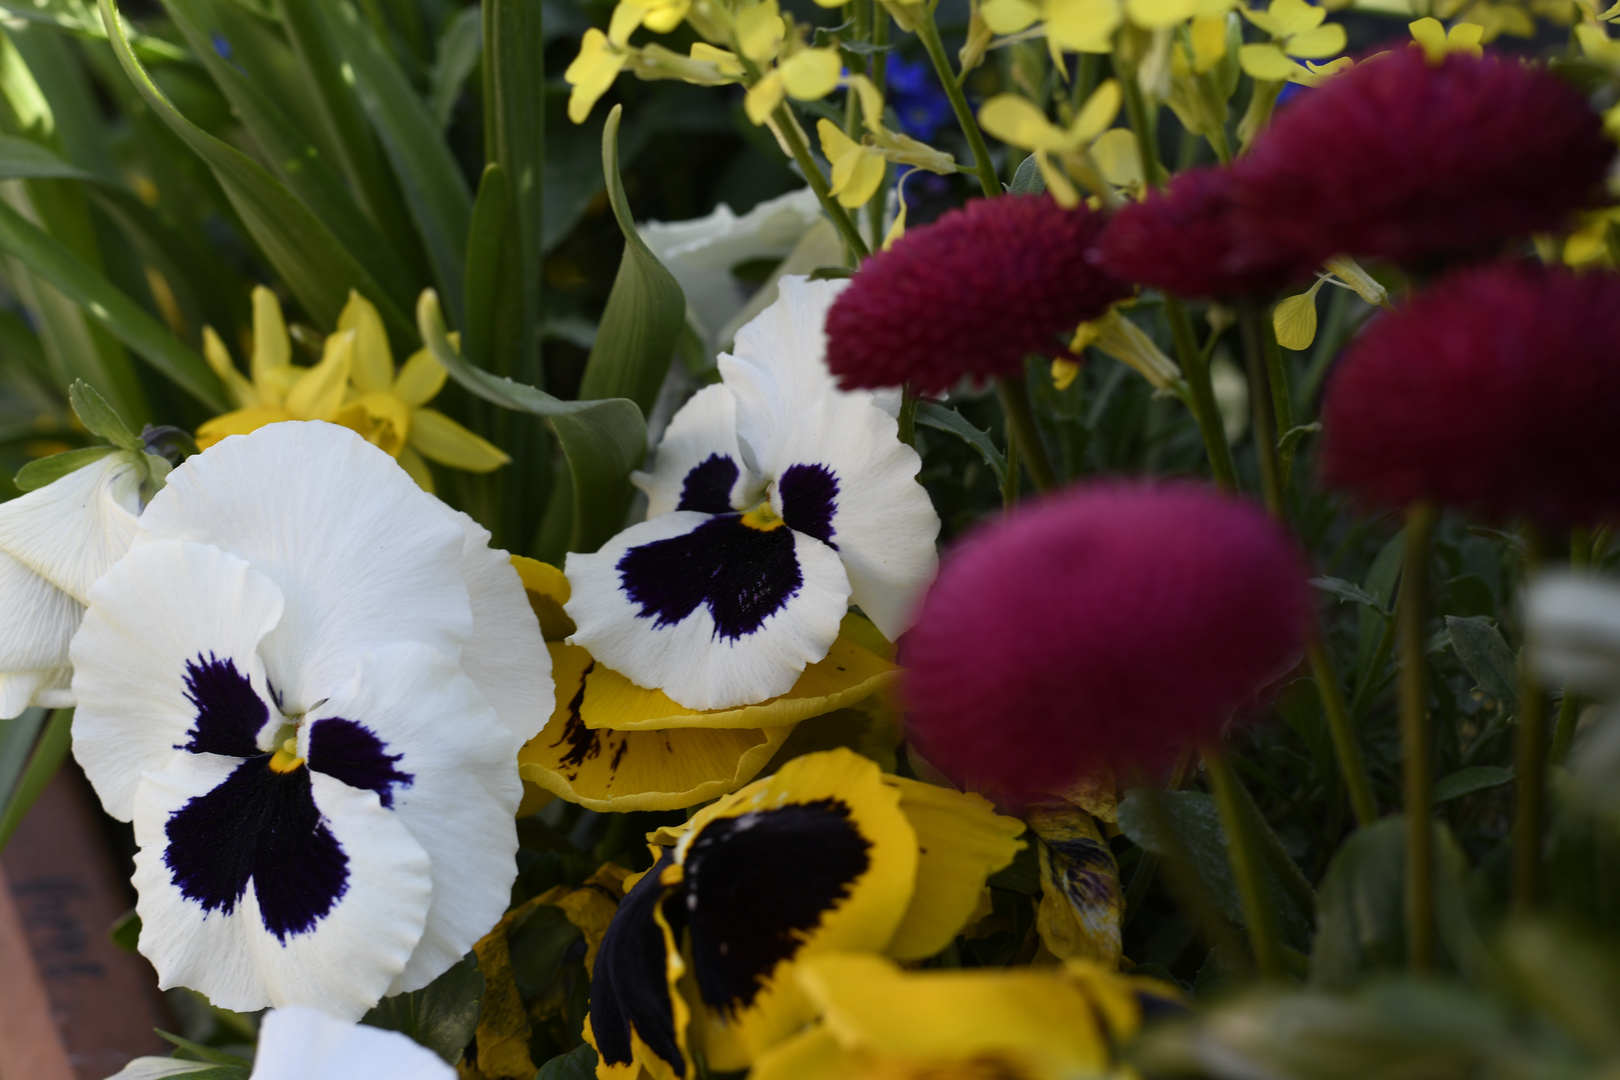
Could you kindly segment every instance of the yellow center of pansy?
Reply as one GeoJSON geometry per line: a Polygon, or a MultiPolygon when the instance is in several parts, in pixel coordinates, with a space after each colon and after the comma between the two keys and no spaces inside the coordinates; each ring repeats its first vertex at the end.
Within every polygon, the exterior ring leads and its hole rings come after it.
{"type": "Polygon", "coordinates": [[[772,531],[785,525],[783,520],[776,512],[768,499],[761,502],[742,516],[741,521],[747,527],[764,532],[772,531]]]}
{"type": "Polygon", "coordinates": [[[298,756],[296,736],[286,739],[272,757],[269,763],[271,771],[282,774],[294,772],[305,764],[305,759],[298,756]]]}

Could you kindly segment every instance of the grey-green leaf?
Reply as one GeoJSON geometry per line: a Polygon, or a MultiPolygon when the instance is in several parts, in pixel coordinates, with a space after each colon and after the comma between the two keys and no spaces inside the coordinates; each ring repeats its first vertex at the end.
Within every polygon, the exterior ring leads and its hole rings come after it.
{"type": "Polygon", "coordinates": [[[916,422],[921,425],[951,434],[975,449],[993,471],[999,483],[1005,478],[1006,459],[987,433],[976,428],[957,411],[930,401],[923,401],[918,404],[916,422]]]}
{"type": "Polygon", "coordinates": [[[572,1050],[551,1059],[541,1066],[534,1080],[594,1080],[598,1058],[597,1051],[587,1043],[583,1043],[572,1050]]]}
{"type": "Polygon", "coordinates": [[[1440,779],[1435,785],[1431,802],[1438,804],[1509,783],[1515,778],[1512,769],[1495,766],[1473,766],[1456,771],[1440,779]]]}
{"type": "Polygon", "coordinates": [[[61,478],[118,450],[115,446],[101,445],[72,450],[32,461],[23,466],[15,476],[14,482],[19,490],[26,492],[39,489],[61,478]]]}
{"type": "Polygon", "coordinates": [[[461,9],[450,21],[438,41],[435,61],[431,76],[430,110],[440,132],[448,127],[452,111],[467,79],[478,63],[481,45],[481,11],[479,5],[461,9]]]}
{"type": "Polygon", "coordinates": [[[1478,688],[1497,700],[1504,710],[1512,714],[1518,708],[1518,666],[1516,657],[1499,632],[1487,618],[1448,616],[1445,621],[1456,655],[1475,680],[1478,688]]]}
{"type": "Polygon", "coordinates": [[[1355,583],[1335,577],[1324,576],[1310,579],[1310,584],[1320,590],[1336,596],[1342,600],[1360,604],[1386,615],[1390,614],[1380,600],[1355,583]]]}
{"type": "Polygon", "coordinates": [[[362,1024],[400,1032],[439,1055],[452,1066],[460,1060],[476,1029],[485,982],[473,955],[469,953],[426,987],[416,991],[385,998],[361,1019],[362,1024]]]}
{"type": "Polygon", "coordinates": [[[1010,189],[1011,193],[1019,195],[1032,194],[1044,194],[1046,190],[1044,179],[1040,173],[1035,154],[1031,154],[1022,161],[1016,171],[1010,189]]]}
{"type": "Polygon", "coordinates": [[[125,450],[143,450],[143,444],[103,396],[84,380],[76,380],[69,388],[70,405],[87,430],[106,439],[114,445],[125,450]]]}

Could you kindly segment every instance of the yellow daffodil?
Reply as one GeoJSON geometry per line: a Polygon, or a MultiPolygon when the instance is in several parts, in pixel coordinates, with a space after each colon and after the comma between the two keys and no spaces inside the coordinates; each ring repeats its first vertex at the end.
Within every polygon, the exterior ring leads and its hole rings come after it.
{"type": "Polygon", "coordinates": [[[334,420],[342,403],[350,372],[353,335],[339,333],[327,338],[321,362],[309,368],[291,363],[291,343],[279,302],[270,290],[261,286],[253,290],[253,347],[250,363],[251,380],[243,376],[235,366],[223,341],[211,327],[204,327],[204,356],[223,383],[237,409],[205,422],[196,430],[198,446],[204,450],[232,434],[245,434],[271,423],[290,420],[334,420]]]}
{"type": "Polygon", "coordinates": [[[1295,79],[1302,68],[1291,57],[1316,60],[1330,57],[1344,50],[1347,41],[1345,29],[1339,24],[1324,24],[1327,12],[1302,0],[1273,0],[1265,12],[1243,8],[1241,13],[1257,27],[1272,37],[1272,42],[1247,44],[1241,47],[1239,55],[1243,70],[1255,79],[1280,82],[1295,79]]]}
{"type": "Polygon", "coordinates": [[[1414,40],[1422,47],[1429,62],[1434,65],[1443,62],[1447,55],[1457,53],[1478,57],[1483,55],[1482,38],[1485,29],[1480,25],[1469,23],[1457,23],[1447,31],[1438,19],[1426,17],[1409,23],[1409,30],[1414,40]]]}
{"type": "Polygon", "coordinates": [[[351,393],[332,419],[356,432],[397,459],[424,490],[433,491],[433,480],[423,458],[454,468],[472,472],[489,472],[509,462],[507,454],[437,410],[424,407],[443,387],[448,374],[426,348],[414,353],[396,375],[386,333],[375,307],[353,291],[339,318],[338,331],[352,336],[351,393]]]}
{"type": "Polygon", "coordinates": [[[883,124],[884,101],[874,85],[862,75],[849,77],[848,84],[859,97],[864,125],[869,133],[858,143],[827,119],[818,120],[817,130],[823,152],[832,165],[832,192],[843,206],[854,208],[865,204],[882,184],[888,161],[941,174],[957,171],[954,158],[904,134],[890,131],[883,124]]]}
{"type": "Polygon", "coordinates": [[[1049,121],[1043,112],[1028,100],[1016,94],[1002,93],[981,105],[979,121],[984,130],[1007,144],[1034,152],[1039,170],[1048,190],[1060,205],[1070,208],[1079,204],[1079,193],[1068,177],[1073,172],[1088,187],[1100,192],[1104,182],[1089,149],[1113,124],[1121,105],[1121,91],[1117,79],[1107,79],[1096,89],[1067,128],[1061,128],[1049,121]]]}

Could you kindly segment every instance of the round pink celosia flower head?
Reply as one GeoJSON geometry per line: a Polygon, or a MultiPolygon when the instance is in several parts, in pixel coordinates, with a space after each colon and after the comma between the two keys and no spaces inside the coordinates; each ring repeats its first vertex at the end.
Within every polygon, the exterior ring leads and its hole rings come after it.
{"type": "Polygon", "coordinates": [[[1025,354],[1055,355],[1063,348],[1058,336],[1072,332],[1079,323],[1099,316],[1131,289],[1086,258],[1103,226],[1103,217],[1081,206],[1067,211],[1046,196],[1006,196],[974,201],[908,233],[891,248],[869,258],[834,305],[826,321],[828,365],[844,389],[892,387],[908,382],[922,392],[942,392],[965,376],[985,378],[1021,373],[1025,354]]]}
{"type": "Polygon", "coordinates": [[[1498,522],[1524,514],[1553,527],[1589,525],[1620,510],[1620,472],[1611,467],[1620,403],[1620,275],[1606,272],[1576,276],[1563,269],[1518,262],[1502,262],[1456,271],[1376,322],[1349,347],[1331,381],[1324,406],[1323,478],[1328,485],[1352,489],[1364,503],[1394,508],[1421,498],[1477,511],[1498,522]]]}
{"type": "Polygon", "coordinates": [[[1268,297],[1299,278],[1306,277],[1320,260],[1280,250],[1262,253],[1267,261],[1239,261],[1243,249],[1234,242],[1232,203],[1233,170],[1225,168],[1197,168],[1176,175],[1164,189],[1150,191],[1141,202],[1129,204],[1114,214],[1093,253],[1103,266],[1118,277],[1181,297],[1214,299],[1268,297]]]}
{"type": "Polygon", "coordinates": [[[909,734],[925,758],[951,776],[1014,795],[1065,784],[1101,763],[1120,769],[1161,766],[1190,742],[1213,739],[1232,713],[1297,662],[1311,613],[1306,569],[1291,539],[1257,507],[1189,483],[1113,483],[1076,488],[1024,508],[976,533],[948,555],[900,652],[909,734]]]}
{"type": "Polygon", "coordinates": [[[1602,182],[1615,148],[1603,133],[1601,120],[1576,90],[1543,67],[1492,53],[1480,58],[1454,53],[1436,66],[1418,48],[1409,48],[1369,59],[1283,108],[1237,170],[1233,198],[1238,210],[1240,258],[1253,262],[1307,251],[1315,262],[1337,255],[1391,259],[1418,268],[1499,251],[1505,243],[1562,227],[1576,210],[1602,199],[1602,182]]]}

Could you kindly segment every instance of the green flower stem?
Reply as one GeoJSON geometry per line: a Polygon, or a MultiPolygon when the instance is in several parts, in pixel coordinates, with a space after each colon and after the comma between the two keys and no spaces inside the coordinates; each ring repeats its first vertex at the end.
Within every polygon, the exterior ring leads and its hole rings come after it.
{"type": "MultiPolygon", "coordinates": [[[[875,251],[881,247],[884,234],[884,223],[885,199],[875,198],[867,202],[868,229],[871,249],[875,251]]],[[[890,21],[889,13],[875,0],[871,0],[874,8],[870,42],[880,48],[888,44],[890,21]]],[[[870,79],[881,97],[886,95],[887,69],[887,54],[877,50],[870,57],[870,79]]],[[[884,181],[879,190],[886,190],[888,167],[886,163],[884,181]]]]}
{"type": "MultiPolygon", "coordinates": [[[[1007,425],[1010,447],[1016,446],[1037,492],[1045,493],[1056,486],[1055,472],[1041,438],[1025,379],[1021,376],[1010,376],[997,379],[997,388],[1007,425]]],[[[1009,460],[1009,474],[1013,471],[1009,460]]]]}
{"type": "Polygon", "coordinates": [[[909,381],[902,388],[902,396],[898,420],[898,436],[901,442],[908,446],[914,446],[916,425],[915,420],[920,397],[909,381]]]}
{"type": "Polygon", "coordinates": [[[1141,793],[1156,835],[1163,838],[1163,856],[1147,854],[1132,881],[1132,887],[1141,878],[1143,894],[1150,880],[1145,876],[1161,866],[1165,872],[1168,886],[1177,902],[1192,920],[1207,945],[1241,964],[1247,955],[1232,928],[1221,915],[1207,888],[1195,869],[1168,810],[1164,792],[1152,783],[1143,781],[1131,785],[1141,793]],[[1147,864],[1147,859],[1156,859],[1154,864],[1147,864]]]}
{"type": "Polygon", "coordinates": [[[1001,482],[1001,493],[1004,512],[1010,511],[1018,500],[1020,492],[1020,471],[1019,440],[1009,437],[1006,454],[1004,470],[1001,482]]]}
{"type": "Polygon", "coordinates": [[[1121,63],[1116,56],[1115,63],[1128,121],[1136,137],[1145,180],[1149,186],[1157,187],[1167,178],[1158,154],[1155,136],[1146,105],[1134,67],[1121,63]]]}
{"type": "Polygon", "coordinates": [[[1178,358],[1192,396],[1192,410],[1199,429],[1216,483],[1223,491],[1234,492],[1237,488],[1236,471],[1213,390],[1208,359],[1197,345],[1186,308],[1178,298],[1166,294],[1165,308],[1178,358]]]}
{"type": "MultiPolygon", "coordinates": [[[[1271,387],[1272,399],[1276,420],[1276,433],[1280,437],[1295,426],[1292,408],[1289,374],[1273,329],[1262,320],[1262,330],[1267,370],[1271,387]]],[[[1284,462],[1283,476],[1287,476],[1288,462],[1284,462]]]]}
{"type": "MultiPolygon", "coordinates": [[[[1526,664],[1521,664],[1515,770],[1516,780],[1516,809],[1511,834],[1513,869],[1512,903],[1516,913],[1525,914],[1533,908],[1538,890],[1544,814],[1546,739],[1544,705],[1541,689],[1526,664]]],[[[1543,542],[1538,529],[1526,528],[1525,576],[1535,573],[1542,560],[1543,542]]]]}
{"type": "Polygon", "coordinates": [[[1258,461],[1263,496],[1268,509],[1279,521],[1287,520],[1286,507],[1271,411],[1266,407],[1270,392],[1265,360],[1263,315],[1260,306],[1246,302],[1238,308],[1238,320],[1242,337],[1248,377],[1252,432],[1258,461]]]}
{"type": "Polygon", "coordinates": [[[1256,966],[1262,978],[1279,978],[1286,973],[1274,914],[1262,882],[1259,863],[1260,850],[1241,800],[1245,797],[1239,789],[1240,782],[1230,763],[1217,748],[1205,749],[1203,756],[1205,767],[1227,842],[1227,849],[1245,913],[1256,966]]]}
{"type": "Polygon", "coordinates": [[[1330,734],[1352,807],[1359,825],[1366,826],[1378,820],[1378,810],[1348,711],[1333,660],[1319,633],[1313,631],[1307,643],[1307,652],[1329,727],[1330,734]]]}
{"type": "Polygon", "coordinates": [[[1002,185],[997,175],[984,139],[946,54],[935,22],[933,3],[920,5],[917,20],[917,34],[929,56],[954,111],[957,121],[967,140],[975,158],[975,169],[986,197],[996,197],[1003,193],[1002,185]]]}
{"type": "MultiPolygon", "coordinates": [[[[1562,765],[1566,759],[1579,717],[1579,698],[1566,684],[1556,720],[1548,760],[1548,765],[1562,765]]],[[[1592,560],[1592,535],[1589,530],[1577,529],[1572,534],[1570,564],[1573,569],[1579,570],[1589,568],[1592,560]]]]}
{"type": "Polygon", "coordinates": [[[1398,692],[1407,837],[1405,899],[1408,964],[1413,973],[1427,972],[1433,965],[1435,929],[1431,820],[1432,770],[1430,761],[1432,737],[1428,724],[1425,677],[1426,663],[1424,638],[1426,574],[1430,542],[1436,515],[1433,506],[1419,500],[1407,512],[1406,544],[1397,615],[1401,655],[1398,692]]]}
{"type": "Polygon", "coordinates": [[[846,209],[830,195],[828,184],[810,153],[801,132],[786,103],[777,106],[773,114],[777,129],[795,161],[803,172],[809,185],[837,229],[849,250],[857,261],[869,257],[871,252],[846,209]]]}

